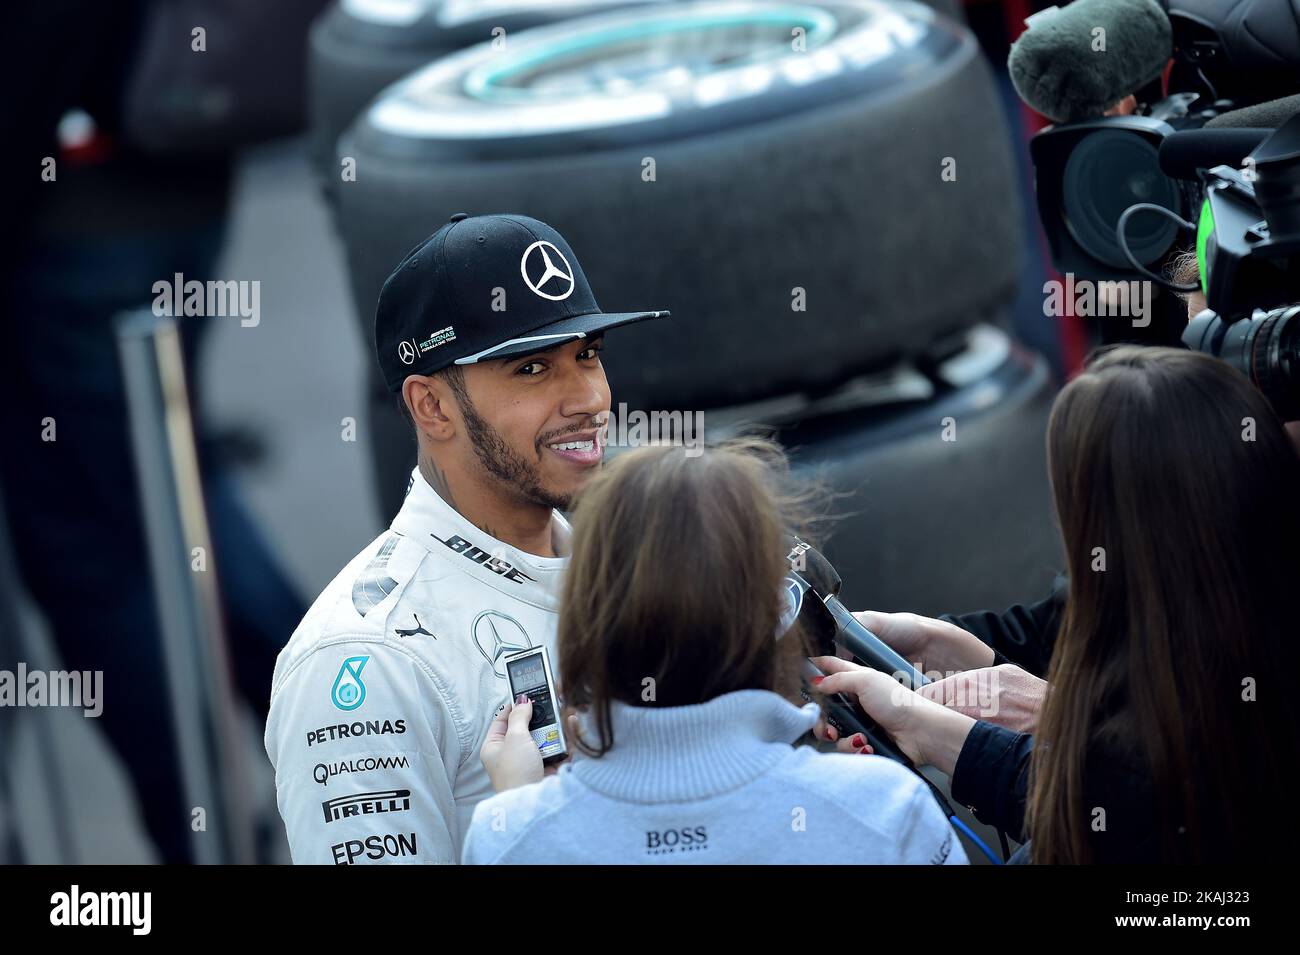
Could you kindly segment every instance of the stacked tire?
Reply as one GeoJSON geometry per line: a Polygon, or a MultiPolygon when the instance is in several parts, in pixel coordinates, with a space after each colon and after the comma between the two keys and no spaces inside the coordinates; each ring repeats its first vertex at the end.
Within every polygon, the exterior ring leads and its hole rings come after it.
{"type": "Polygon", "coordinates": [[[314,160],[319,174],[331,188],[340,176],[334,159],[338,137],[378,93],[410,73],[444,55],[481,43],[500,35],[508,37],[518,31],[572,17],[648,0],[510,0],[506,3],[477,0],[342,0],[330,6],[312,25],[309,44],[308,79],[314,160]]]}
{"type": "MultiPolygon", "coordinates": [[[[454,213],[521,212],[548,221],[570,240],[603,308],[667,307],[674,318],[611,332],[603,356],[617,403],[639,410],[709,410],[827,396],[900,367],[931,369],[964,344],[975,326],[1000,322],[1016,288],[1023,237],[1015,161],[995,82],[971,34],[958,23],[921,5],[873,0],[814,0],[798,3],[689,1],[633,5],[512,34],[504,50],[485,43],[439,58],[381,93],[341,138],[338,156],[354,159],[358,178],[338,191],[338,209],[358,311],[369,320],[383,280],[406,252],[454,213]]],[[[801,423],[782,434],[797,463],[838,491],[845,519],[826,549],[844,573],[847,595],[883,609],[960,610],[1038,595],[1059,568],[1042,455],[1042,436],[1053,387],[1040,362],[1017,352],[988,367],[989,380],[936,386],[927,400],[801,423]],[[942,418],[957,416],[960,440],[938,445],[942,418]]],[[[374,435],[389,464],[380,484],[388,511],[396,510],[413,454],[408,430],[384,393],[374,435]]]]}
{"type": "Polygon", "coordinates": [[[815,0],[797,5],[700,1],[629,8],[516,34],[505,52],[484,44],[438,60],[382,94],[344,137],[340,152],[355,159],[358,179],[340,190],[339,211],[358,308],[368,313],[393,263],[455,212],[521,211],[552,224],[570,241],[606,311],[651,301],[674,312],[672,322],[626,329],[607,343],[606,363],[620,399],[633,407],[708,408],[798,391],[832,389],[852,375],[927,352],[938,340],[1000,313],[1016,289],[1021,233],[1012,155],[993,79],[970,32],[920,6],[869,0],[815,0]],[[678,60],[642,81],[606,74],[641,68],[667,47],[678,60]],[[729,42],[758,53],[735,61],[708,62],[711,48],[730,56],[729,42]],[[573,77],[583,68],[595,79],[587,87],[573,77]],[[791,34],[803,36],[805,49],[792,50],[791,34]]]}

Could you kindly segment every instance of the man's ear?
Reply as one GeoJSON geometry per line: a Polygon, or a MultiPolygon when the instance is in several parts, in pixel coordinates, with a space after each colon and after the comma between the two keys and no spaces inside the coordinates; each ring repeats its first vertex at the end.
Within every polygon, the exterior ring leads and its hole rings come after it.
{"type": "Polygon", "coordinates": [[[402,396],[417,430],[435,440],[448,440],[456,434],[456,402],[446,382],[439,376],[410,375],[406,378],[402,387],[402,396]]]}

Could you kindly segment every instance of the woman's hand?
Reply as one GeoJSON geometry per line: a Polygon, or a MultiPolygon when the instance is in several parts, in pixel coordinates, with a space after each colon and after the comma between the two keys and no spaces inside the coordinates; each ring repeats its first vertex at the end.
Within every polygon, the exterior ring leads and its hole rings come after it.
{"type": "Polygon", "coordinates": [[[994,661],[993,649],[967,631],[949,622],[912,613],[882,613],[871,611],[860,611],[853,614],[860,623],[924,673],[938,671],[945,674],[992,666],[994,661]]]}
{"type": "Polygon", "coordinates": [[[481,749],[480,757],[495,791],[500,792],[542,780],[545,774],[542,757],[528,729],[532,713],[532,702],[522,693],[513,706],[509,703],[503,704],[494,717],[481,749]]]}
{"type": "Polygon", "coordinates": [[[976,719],[982,719],[1021,733],[1035,733],[1039,715],[1048,685],[1045,681],[1012,664],[1003,664],[995,667],[966,671],[923,686],[917,692],[926,698],[976,719]]]}
{"type": "MultiPolygon", "coordinates": [[[[919,695],[884,673],[833,656],[813,657],[812,662],[827,675],[813,690],[822,693],[843,693],[857,699],[862,708],[916,765],[933,765],[950,776],[962,746],[975,720],[919,695]]],[[[819,739],[831,739],[826,724],[819,719],[815,732],[819,739]]],[[[837,748],[843,751],[854,751],[852,736],[837,741],[837,748]]]]}

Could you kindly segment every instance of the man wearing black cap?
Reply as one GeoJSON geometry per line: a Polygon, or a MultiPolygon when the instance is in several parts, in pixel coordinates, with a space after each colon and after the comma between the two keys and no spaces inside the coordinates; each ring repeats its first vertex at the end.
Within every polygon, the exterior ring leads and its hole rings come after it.
{"type": "Polygon", "coordinates": [[[568,243],[548,225],[521,215],[456,216],[406,256],[382,286],[374,331],[379,365],[416,429],[420,455],[403,505],[388,531],[356,557],[319,597],[277,659],[265,744],[276,771],[278,803],[297,863],[456,862],[475,805],[492,791],[477,750],[507,692],[502,657],[517,649],[553,644],[560,582],[567,561],[569,526],[560,514],[599,464],[611,396],[598,355],[605,330],[668,312],[602,313],[568,243]]]}

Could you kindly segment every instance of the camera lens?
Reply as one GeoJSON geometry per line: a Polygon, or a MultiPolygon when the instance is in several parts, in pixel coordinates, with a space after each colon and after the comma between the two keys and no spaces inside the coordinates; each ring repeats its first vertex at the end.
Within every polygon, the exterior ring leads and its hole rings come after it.
{"type": "Polygon", "coordinates": [[[1183,341],[1188,347],[1217,357],[1242,373],[1267,397],[1277,414],[1284,420],[1300,420],[1300,306],[1289,306],[1227,324],[1211,311],[1205,311],[1192,320],[1183,336],[1183,341]]]}
{"type": "MultiPolygon", "coordinates": [[[[1134,203],[1154,203],[1178,212],[1180,196],[1177,185],[1160,171],[1157,148],[1149,139],[1132,132],[1117,130],[1100,130],[1083,137],[1072,150],[1063,170],[1062,200],[1065,225],[1084,252],[1112,267],[1128,270],[1131,266],[1121,250],[1115,233],[1120,215],[1134,203]]],[[[1155,214],[1135,214],[1129,221],[1126,232],[1129,249],[1140,263],[1148,266],[1166,253],[1177,237],[1177,225],[1155,214]]]]}
{"type": "Polygon", "coordinates": [[[1269,399],[1280,416],[1285,420],[1295,420],[1300,417],[1300,317],[1300,306],[1272,310],[1258,320],[1258,328],[1251,337],[1248,351],[1245,356],[1249,364],[1249,375],[1258,387],[1269,399]]]}

